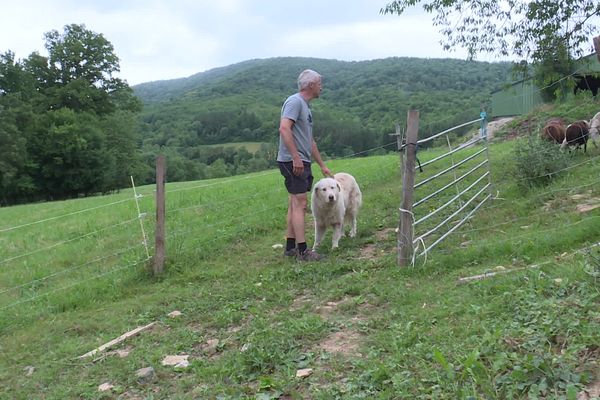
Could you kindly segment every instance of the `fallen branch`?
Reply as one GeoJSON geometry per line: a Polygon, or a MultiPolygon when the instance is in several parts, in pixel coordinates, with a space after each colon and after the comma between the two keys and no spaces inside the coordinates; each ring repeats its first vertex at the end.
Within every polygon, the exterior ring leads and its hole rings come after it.
{"type": "Polygon", "coordinates": [[[144,326],[142,326],[137,328],[124,334],[113,340],[79,357],[81,359],[89,357],[94,355],[99,352],[101,352],[111,347],[124,341],[129,338],[134,336],[145,330],[151,328],[157,322],[153,322],[149,324],[144,326]]]}
{"type": "Polygon", "coordinates": [[[509,269],[493,272],[488,272],[483,274],[472,276],[460,278],[458,279],[458,283],[461,284],[467,283],[472,281],[481,280],[498,275],[503,274],[530,269],[539,267],[542,265],[549,263],[550,262],[544,262],[544,263],[532,265],[526,267],[509,269]]]}

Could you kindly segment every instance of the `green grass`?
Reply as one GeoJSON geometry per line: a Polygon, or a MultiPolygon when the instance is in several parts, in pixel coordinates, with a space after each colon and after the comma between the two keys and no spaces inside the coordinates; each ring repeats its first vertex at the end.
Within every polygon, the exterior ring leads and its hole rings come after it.
{"type": "MultiPolygon", "coordinates": [[[[284,241],[286,197],[279,172],[271,171],[212,181],[167,184],[167,262],[165,275],[154,279],[149,274],[131,189],[109,196],[0,209],[1,230],[124,200],[118,204],[0,233],[0,260],[17,257],[0,265],[0,357],[0,398],[91,399],[119,398],[208,399],[338,399],[498,399],[557,398],[575,399],[574,395],[597,378],[593,368],[599,357],[600,322],[597,257],[576,252],[600,240],[600,209],[578,214],[574,194],[600,199],[600,150],[591,147],[586,155],[574,153],[571,165],[586,163],[560,173],[549,185],[524,191],[517,183],[511,166],[514,141],[490,146],[494,201],[413,267],[397,268],[395,247],[400,191],[397,154],[328,162],[331,169],[353,173],[364,192],[364,203],[359,219],[358,238],[343,238],[337,251],[328,249],[329,232],[322,250],[328,257],[325,262],[302,264],[284,259],[273,245],[284,241]],[[116,347],[132,351],[125,359],[114,355],[81,361],[78,356],[134,328],[158,320],[156,327],[116,347]],[[545,264],[462,285],[457,278],[503,269],[521,268],[541,263],[545,264]],[[160,364],[165,355],[190,354],[190,368],[178,370],[160,364]],[[150,383],[138,383],[134,372],[151,365],[157,373],[150,383]],[[207,354],[202,347],[209,339],[219,339],[216,354],[207,354]],[[294,377],[299,368],[313,368],[313,375],[303,379],[294,377]],[[63,269],[75,269],[34,284],[27,284],[63,269]],[[96,388],[107,381],[115,388],[102,394],[96,388]],[[347,352],[327,351],[330,344],[345,345],[347,352]],[[79,268],[85,262],[111,254],[115,255],[79,268]],[[179,319],[166,316],[175,309],[184,313],[179,319]],[[23,369],[28,366],[36,368],[29,377],[23,369]]],[[[144,220],[146,231],[153,233],[153,187],[141,187],[140,210],[149,214],[144,220]]],[[[421,163],[442,153],[442,148],[420,152],[421,163]]],[[[441,165],[428,167],[418,179],[451,165],[448,159],[441,165]]],[[[453,190],[436,200],[440,203],[457,193],[453,190]]]]}

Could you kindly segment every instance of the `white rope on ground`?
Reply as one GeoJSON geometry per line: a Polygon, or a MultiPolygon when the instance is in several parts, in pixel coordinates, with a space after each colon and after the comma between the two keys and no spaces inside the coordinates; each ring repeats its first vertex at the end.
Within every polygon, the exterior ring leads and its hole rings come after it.
{"type": "Polygon", "coordinates": [[[98,206],[82,210],[77,211],[70,213],[48,218],[41,220],[20,225],[8,228],[0,229],[0,233],[2,233],[30,226],[41,223],[43,223],[62,218],[79,214],[90,211],[96,210],[102,208],[108,207],[126,202],[132,201],[133,199],[130,198],[98,206]]]}
{"type": "Polygon", "coordinates": [[[134,218],[129,220],[118,223],[111,226],[105,227],[101,229],[82,235],[78,237],[62,241],[56,243],[46,247],[37,249],[20,255],[1,260],[0,261],[0,265],[17,259],[35,254],[44,251],[48,250],[82,239],[96,234],[106,230],[125,225],[137,220],[139,218],[134,218]]]}
{"type": "Polygon", "coordinates": [[[139,246],[135,245],[108,255],[100,257],[82,264],[65,269],[59,271],[41,278],[37,279],[12,287],[0,291],[0,295],[1,294],[15,290],[24,287],[53,278],[53,277],[77,270],[86,266],[114,257],[119,256],[133,249],[139,248],[139,246]]]}
{"type": "Polygon", "coordinates": [[[141,259],[134,263],[117,268],[111,269],[111,270],[96,276],[89,278],[58,288],[52,290],[30,298],[12,303],[6,306],[0,308],[0,310],[3,310],[14,307],[14,306],[32,301],[42,297],[45,297],[53,293],[73,287],[89,281],[103,277],[110,274],[114,272],[120,271],[127,268],[130,268],[144,262],[148,261],[148,259],[141,259]]]}

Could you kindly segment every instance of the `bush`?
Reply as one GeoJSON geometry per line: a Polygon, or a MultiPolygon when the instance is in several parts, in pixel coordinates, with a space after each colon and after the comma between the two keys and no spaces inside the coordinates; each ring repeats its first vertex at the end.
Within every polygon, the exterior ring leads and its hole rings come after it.
{"type": "Polygon", "coordinates": [[[568,166],[569,162],[569,157],[568,152],[561,150],[558,144],[546,141],[534,135],[520,139],[515,147],[514,157],[515,161],[515,177],[519,186],[523,189],[527,189],[533,187],[547,185],[557,174],[568,166]]]}

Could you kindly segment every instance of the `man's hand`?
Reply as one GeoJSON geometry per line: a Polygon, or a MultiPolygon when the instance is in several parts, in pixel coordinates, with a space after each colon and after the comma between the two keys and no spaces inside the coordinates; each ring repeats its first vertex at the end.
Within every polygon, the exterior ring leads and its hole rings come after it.
{"type": "Polygon", "coordinates": [[[294,157],[292,161],[293,170],[293,174],[297,176],[301,176],[303,174],[304,170],[304,166],[303,162],[299,156],[298,157],[294,157]]]}
{"type": "Polygon", "coordinates": [[[329,168],[325,166],[324,165],[321,169],[322,172],[324,176],[330,177],[333,178],[333,174],[329,168]]]}

